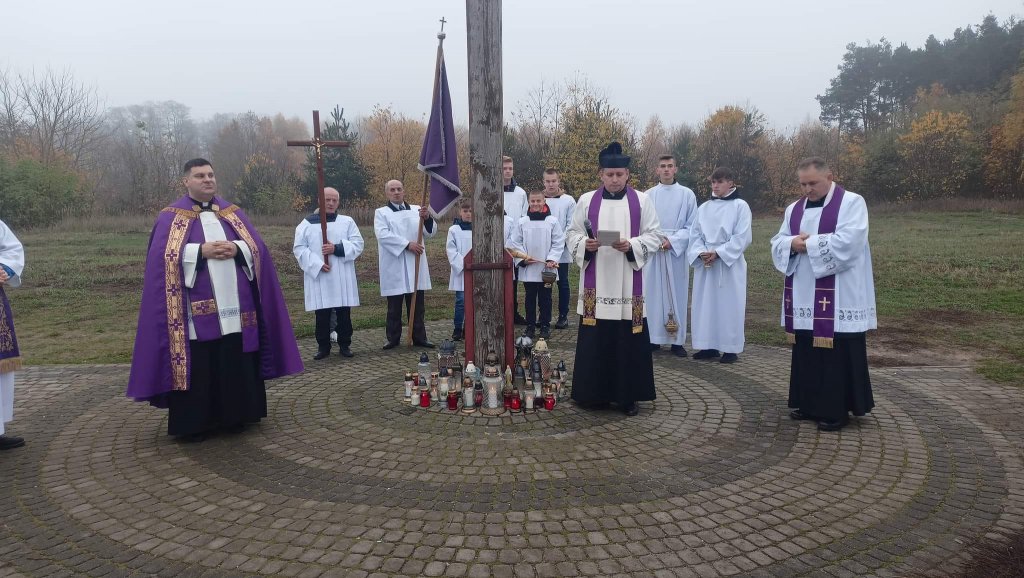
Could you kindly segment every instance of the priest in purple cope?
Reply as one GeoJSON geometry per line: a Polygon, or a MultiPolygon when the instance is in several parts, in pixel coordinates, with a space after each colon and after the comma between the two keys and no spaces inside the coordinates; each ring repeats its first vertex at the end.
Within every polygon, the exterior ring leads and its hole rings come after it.
{"type": "Polygon", "coordinates": [[[834,182],[832,172],[821,157],[810,157],[798,163],[798,178],[805,196],[787,207],[780,229],[771,242],[774,266],[785,276],[781,322],[793,346],[789,396],[790,417],[795,420],[814,420],[821,431],[836,431],[847,425],[850,414],[863,417],[874,405],[866,352],[866,331],[877,329],[877,320],[871,254],[868,239],[868,213],[864,198],[834,182]]]}
{"type": "Polygon", "coordinates": [[[237,432],[267,416],[265,380],[302,372],[303,366],[270,252],[241,208],[219,197],[212,163],[202,158],[187,161],[182,172],[187,194],[160,212],[151,234],[145,268],[144,286],[127,396],[169,410],[168,434],[189,441],[201,441],[216,430],[237,432]]]}

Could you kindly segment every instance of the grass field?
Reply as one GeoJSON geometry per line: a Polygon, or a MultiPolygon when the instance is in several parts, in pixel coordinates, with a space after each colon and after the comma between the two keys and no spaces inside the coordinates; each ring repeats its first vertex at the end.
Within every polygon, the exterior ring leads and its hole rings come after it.
{"type": "MultiPolygon", "coordinates": [[[[872,365],[972,365],[991,380],[1024,385],[1024,215],[983,212],[886,212],[872,216],[870,236],[874,260],[880,330],[868,336],[872,365]]],[[[29,364],[101,363],[129,361],[131,353],[139,304],[144,255],[151,221],[147,218],[116,222],[70,222],[58,227],[18,232],[28,254],[23,287],[9,291],[21,348],[29,364]]],[[[778,323],[782,278],[771,265],[767,242],[780,226],[777,218],[761,218],[754,221],[754,242],[747,252],[748,268],[747,343],[784,345],[784,337],[778,323]]],[[[304,311],[301,274],[290,251],[294,227],[257,221],[258,228],[271,248],[298,337],[309,338],[313,332],[313,315],[304,311]]],[[[363,305],[352,312],[355,328],[383,327],[385,307],[377,286],[377,248],[370,228],[363,229],[367,249],[357,263],[363,305]]],[[[444,258],[444,231],[427,242],[434,289],[427,293],[427,319],[450,319],[454,295],[447,290],[448,268],[444,258]]],[[[429,336],[436,341],[448,334],[429,336]]]]}

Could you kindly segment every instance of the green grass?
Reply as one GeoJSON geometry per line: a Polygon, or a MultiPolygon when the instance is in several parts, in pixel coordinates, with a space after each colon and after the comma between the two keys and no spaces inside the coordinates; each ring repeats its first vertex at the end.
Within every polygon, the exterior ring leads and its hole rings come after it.
{"type": "MultiPolygon", "coordinates": [[[[1024,215],[971,212],[908,212],[879,214],[871,219],[871,240],[878,300],[880,330],[869,335],[873,363],[893,365],[921,363],[974,364],[980,373],[996,381],[1024,385],[1024,215]]],[[[133,345],[149,219],[109,232],[82,225],[20,232],[28,256],[23,287],[9,291],[22,350],[29,364],[128,362],[133,345]]],[[[754,242],[747,252],[748,268],[747,341],[755,344],[784,345],[784,337],[778,325],[781,276],[771,264],[767,243],[779,228],[778,218],[759,218],[754,221],[754,242]]],[[[293,226],[263,225],[259,229],[270,246],[298,338],[312,337],[314,317],[303,309],[302,276],[291,254],[293,226]]],[[[353,311],[353,323],[357,329],[383,327],[386,308],[377,284],[377,248],[370,228],[363,229],[367,249],[357,263],[362,305],[353,311]]],[[[451,319],[454,295],[447,289],[448,269],[443,250],[444,232],[427,241],[434,289],[426,294],[426,315],[428,320],[451,319]]],[[[572,267],[574,288],[577,271],[572,267]]]]}

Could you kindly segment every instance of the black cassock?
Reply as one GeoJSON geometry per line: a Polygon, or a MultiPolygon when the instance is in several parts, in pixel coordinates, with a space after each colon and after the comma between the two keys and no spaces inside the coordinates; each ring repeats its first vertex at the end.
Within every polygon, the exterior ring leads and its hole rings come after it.
{"type": "Polygon", "coordinates": [[[633,321],[597,319],[595,326],[579,325],[575,362],[573,373],[572,399],[585,404],[613,402],[626,406],[634,402],[654,400],[656,396],[653,371],[653,362],[647,321],[645,317],[641,333],[633,333],[633,321]]]}

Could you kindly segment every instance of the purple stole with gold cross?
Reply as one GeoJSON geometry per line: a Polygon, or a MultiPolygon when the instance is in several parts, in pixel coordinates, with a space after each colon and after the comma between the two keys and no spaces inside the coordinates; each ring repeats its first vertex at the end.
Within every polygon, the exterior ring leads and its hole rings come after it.
{"type": "MultiPolygon", "coordinates": [[[[816,279],[813,306],[813,347],[832,348],[834,337],[835,302],[835,273],[816,279]]],[[[834,233],[838,222],[838,215],[845,190],[837,184],[834,189],[831,201],[823,207],[817,230],[818,235],[834,233]]],[[[793,297],[793,274],[785,278],[784,304],[785,330],[790,343],[795,343],[793,297]]],[[[800,234],[800,228],[806,204],[806,197],[794,205],[789,222],[791,235],[796,236],[800,234]]],[[[836,267],[826,241],[819,241],[819,247],[827,269],[831,270],[836,267]]]]}
{"type": "MultiPolygon", "coordinates": [[[[596,325],[596,303],[597,261],[596,254],[584,272],[584,317],[582,321],[583,325],[596,325]]],[[[643,278],[641,270],[633,270],[632,290],[632,332],[638,334],[643,332],[643,278]]],[[[630,236],[635,238],[639,235],[641,212],[639,198],[636,191],[627,185],[625,197],[627,201],[630,215],[630,236]]],[[[588,209],[588,219],[595,225],[599,225],[599,215],[605,189],[601,187],[594,193],[588,209]]]]}

